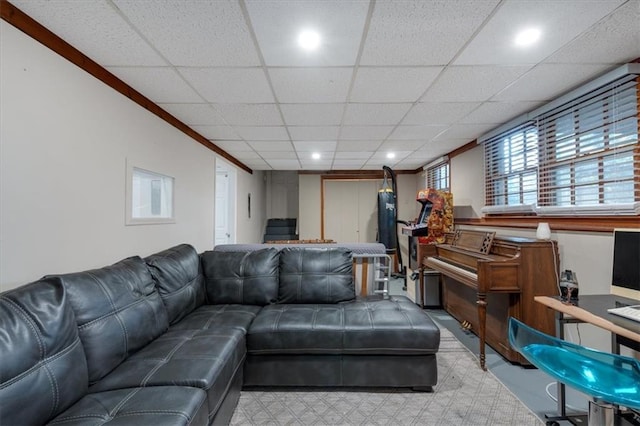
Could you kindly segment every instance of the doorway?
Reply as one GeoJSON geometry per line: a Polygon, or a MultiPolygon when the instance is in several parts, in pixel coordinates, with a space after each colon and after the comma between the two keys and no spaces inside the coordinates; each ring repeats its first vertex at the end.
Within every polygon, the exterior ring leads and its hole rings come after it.
{"type": "Polygon", "coordinates": [[[340,243],[363,242],[376,242],[377,224],[377,194],[380,187],[380,180],[333,180],[328,179],[323,181],[324,187],[324,204],[322,220],[324,229],[323,238],[330,239],[340,243]]]}
{"type": "Polygon", "coordinates": [[[214,245],[227,244],[235,243],[235,207],[236,203],[235,196],[235,171],[229,167],[227,167],[223,164],[216,165],[215,192],[215,212],[214,245]]]}

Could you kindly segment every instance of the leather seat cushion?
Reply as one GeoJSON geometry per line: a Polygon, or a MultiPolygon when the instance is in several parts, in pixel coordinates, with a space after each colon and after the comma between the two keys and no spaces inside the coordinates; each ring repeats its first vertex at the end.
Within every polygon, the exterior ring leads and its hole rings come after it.
{"type": "Polygon", "coordinates": [[[352,251],[342,248],[319,248],[287,247],[280,250],[280,262],[278,303],[336,303],[355,299],[355,287],[353,281],[353,268],[352,251]]]}
{"type": "Polygon", "coordinates": [[[169,323],[174,324],[205,303],[206,296],[202,271],[200,263],[200,257],[193,246],[186,244],[182,244],[154,254],[144,259],[147,264],[156,283],[157,289],[168,312],[169,323]]]}
{"type": "Polygon", "coordinates": [[[388,299],[360,300],[355,302],[339,304],[314,304],[271,305],[264,307],[252,324],[247,335],[248,353],[253,354],[400,354],[414,355],[435,354],[439,348],[440,336],[439,329],[429,316],[404,296],[393,296],[388,299]]]}
{"type": "Polygon", "coordinates": [[[223,328],[233,328],[241,330],[245,334],[247,333],[250,325],[257,315],[261,308],[260,306],[248,305],[226,304],[224,305],[206,305],[202,306],[191,313],[175,325],[171,326],[170,330],[208,329],[215,330],[223,328]]]}
{"type": "Polygon", "coordinates": [[[51,425],[106,425],[110,424],[125,425],[206,425],[208,421],[208,408],[206,400],[206,393],[201,389],[190,387],[173,386],[169,387],[159,386],[158,387],[123,389],[91,394],[86,396],[50,422],[51,425]]]}
{"type": "Polygon", "coordinates": [[[88,376],[86,360],[71,307],[66,302],[66,293],[58,278],[48,278],[24,286],[0,295],[0,425],[29,424],[43,424],[77,401],[87,392],[88,376]]]}
{"type": "Polygon", "coordinates": [[[210,304],[239,304],[263,306],[275,302],[278,295],[278,283],[279,251],[273,247],[249,252],[229,252],[207,251],[201,254],[201,258],[205,280],[207,299],[210,304]]]}
{"type": "Polygon", "coordinates": [[[144,261],[140,257],[136,256],[119,261],[115,264],[98,269],[75,273],[60,275],[76,318],[79,335],[86,353],[90,384],[99,380],[115,368],[133,353],[144,347],[169,328],[167,311],[155,287],[155,283],[144,261]]]}
{"type": "Polygon", "coordinates": [[[226,328],[211,330],[170,330],[130,357],[113,371],[95,384],[89,387],[89,393],[125,388],[156,386],[190,386],[202,389],[207,392],[210,413],[215,413],[226,394],[227,387],[242,364],[246,354],[245,334],[239,329],[226,328]]]}

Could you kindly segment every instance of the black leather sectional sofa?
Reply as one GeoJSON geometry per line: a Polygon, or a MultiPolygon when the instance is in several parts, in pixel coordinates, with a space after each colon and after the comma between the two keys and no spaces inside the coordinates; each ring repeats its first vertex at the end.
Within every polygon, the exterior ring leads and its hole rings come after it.
{"type": "Polygon", "coordinates": [[[102,424],[227,424],[232,417],[242,386],[326,386],[409,387],[428,391],[437,381],[436,353],[439,346],[439,329],[425,313],[404,297],[356,299],[354,291],[351,252],[343,249],[291,248],[236,252],[206,252],[199,255],[190,245],[180,245],[143,259],[136,256],[100,269],[43,278],[37,282],[0,294],[0,425],[57,424],[61,425],[102,424]]]}

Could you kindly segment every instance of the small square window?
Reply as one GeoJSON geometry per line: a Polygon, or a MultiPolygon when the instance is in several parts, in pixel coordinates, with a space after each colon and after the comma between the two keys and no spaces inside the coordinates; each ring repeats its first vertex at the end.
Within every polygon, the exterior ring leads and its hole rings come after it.
{"type": "Polygon", "coordinates": [[[163,174],[128,165],[127,170],[126,218],[126,225],[170,223],[175,223],[173,198],[174,190],[174,178],[163,174]]]}

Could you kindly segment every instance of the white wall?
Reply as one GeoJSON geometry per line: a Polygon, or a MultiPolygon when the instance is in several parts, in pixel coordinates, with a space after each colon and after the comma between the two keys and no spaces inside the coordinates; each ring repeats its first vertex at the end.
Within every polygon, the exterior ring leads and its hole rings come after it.
{"type": "Polygon", "coordinates": [[[481,217],[481,209],[484,205],[484,158],[482,146],[478,146],[472,149],[450,159],[450,177],[451,191],[453,195],[453,202],[454,206],[471,206],[471,212],[467,207],[465,210],[465,217],[481,217]]]}
{"type": "MultiPolygon", "coordinates": [[[[148,255],[182,242],[191,243],[199,251],[210,249],[213,245],[215,154],[8,24],[0,22],[0,88],[2,95],[0,101],[0,290],[13,288],[47,274],[69,272],[104,266],[131,255],[148,255]],[[175,177],[175,224],[132,226],[125,226],[125,165],[127,161],[175,177]]],[[[242,180],[245,189],[256,186],[242,180]]]]}
{"type": "Polygon", "coordinates": [[[265,173],[262,171],[255,171],[251,174],[238,168],[237,174],[236,235],[236,243],[261,243],[263,240],[263,236],[266,224],[266,184],[265,173]],[[248,194],[251,193],[251,218],[248,217],[248,194]]]}
{"type": "Polygon", "coordinates": [[[298,221],[299,239],[319,239],[321,235],[321,219],[322,215],[321,206],[321,175],[304,174],[299,176],[299,206],[298,221]]]}

